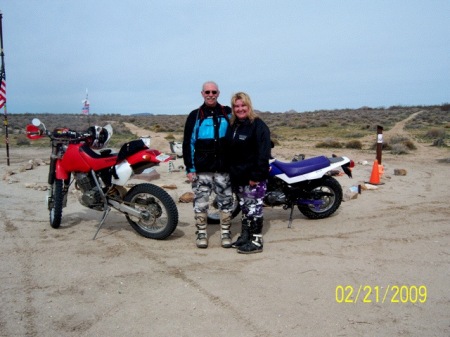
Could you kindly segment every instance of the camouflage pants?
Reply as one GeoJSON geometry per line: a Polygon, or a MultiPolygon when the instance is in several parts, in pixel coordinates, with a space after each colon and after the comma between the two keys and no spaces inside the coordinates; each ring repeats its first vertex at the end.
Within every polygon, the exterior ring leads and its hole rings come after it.
{"type": "Polygon", "coordinates": [[[228,173],[198,173],[197,176],[198,179],[192,183],[192,189],[195,195],[193,204],[195,213],[207,213],[209,206],[209,200],[212,190],[216,195],[216,201],[219,209],[227,212],[231,212],[233,204],[233,201],[230,177],[228,173]]]}
{"type": "Polygon", "coordinates": [[[242,219],[246,218],[250,221],[263,217],[263,199],[265,195],[267,188],[267,182],[262,180],[258,185],[254,186],[247,185],[238,187],[235,192],[239,200],[240,207],[242,212],[242,219]]]}

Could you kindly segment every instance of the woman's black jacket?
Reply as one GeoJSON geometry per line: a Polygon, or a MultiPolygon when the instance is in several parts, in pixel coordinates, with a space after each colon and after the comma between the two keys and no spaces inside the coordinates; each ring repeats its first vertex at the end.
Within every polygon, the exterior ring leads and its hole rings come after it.
{"type": "Polygon", "coordinates": [[[253,122],[247,119],[242,121],[236,120],[232,126],[228,129],[227,138],[229,145],[229,150],[227,158],[230,168],[231,181],[233,186],[239,186],[248,185],[250,180],[259,182],[267,179],[269,172],[269,161],[271,154],[271,148],[270,131],[266,124],[260,118],[256,118],[253,122]]]}

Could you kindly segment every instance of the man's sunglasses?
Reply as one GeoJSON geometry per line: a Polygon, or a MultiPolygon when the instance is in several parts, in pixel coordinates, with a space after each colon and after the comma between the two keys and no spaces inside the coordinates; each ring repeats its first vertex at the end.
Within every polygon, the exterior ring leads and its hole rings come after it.
{"type": "Polygon", "coordinates": [[[218,93],[217,92],[216,90],[209,91],[211,90],[207,90],[203,92],[208,95],[211,93],[214,95],[218,93]]]}

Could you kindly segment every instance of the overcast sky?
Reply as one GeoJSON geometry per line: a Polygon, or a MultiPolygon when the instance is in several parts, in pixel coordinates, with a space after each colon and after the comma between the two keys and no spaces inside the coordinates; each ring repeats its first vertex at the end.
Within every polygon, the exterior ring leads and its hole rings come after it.
{"type": "Polygon", "coordinates": [[[1,0],[0,9],[3,14],[3,42],[5,57],[8,113],[81,113],[82,103],[88,89],[92,114],[120,113],[186,114],[203,103],[200,93],[203,81],[214,80],[220,85],[219,103],[229,104],[231,96],[236,90],[250,93],[255,108],[262,111],[281,112],[295,110],[299,112],[326,109],[358,108],[363,106],[384,107],[395,105],[439,105],[450,101],[450,0],[442,0],[162,0],[1,0]]]}

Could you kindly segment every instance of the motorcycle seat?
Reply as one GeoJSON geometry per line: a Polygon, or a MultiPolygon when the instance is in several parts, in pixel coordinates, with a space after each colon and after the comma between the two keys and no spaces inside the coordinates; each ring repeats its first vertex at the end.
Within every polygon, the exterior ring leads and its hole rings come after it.
{"type": "Polygon", "coordinates": [[[324,156],[319,156],[317,157],[310,158],[296,162],[283,162],[276,160],[271,164],[275,166],[289,177],[293,177],[301,175],[322,169],[327,167],[331,164],[328,158],[324,156]]]}

